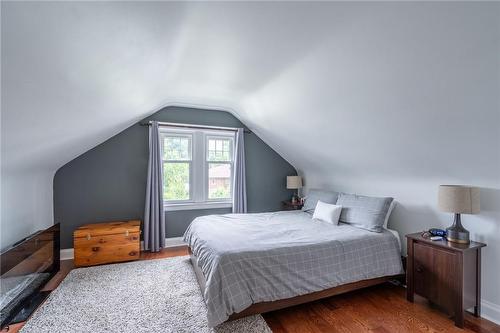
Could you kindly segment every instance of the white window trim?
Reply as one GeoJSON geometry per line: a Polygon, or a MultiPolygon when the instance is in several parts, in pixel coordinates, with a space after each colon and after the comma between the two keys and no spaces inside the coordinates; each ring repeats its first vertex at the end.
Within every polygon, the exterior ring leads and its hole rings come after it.
{"type": "Polygon", "coordinates": [[[205,201],[214,203],[219,202],[232,202],[233,194],[233,186],[231,186],[230,193],[230,198],[224,199],[210,199],[208,189],[209,169],[208,167],[210,163],[219,164],[229,164],[231,167],[231,185],[232,184],[234,172],[234,155],[235,147],[234,132],[229,135],[221,135],[221,133],[216,133],[206,132],[204,136],[204,161],[205,177],[204,186],[205,184],[204,193],[205,201]],[[208,150],[208,139],[225,139],[229,137],[232,141],[231,153],[232,155],[231,161],[208,161],[206,154],[208,150]]]}
{"type": "Polygon", "coordinates": [[[170,211],[191,210],[209,209],[226,208],[232,208],[232,202],[205,202],[199,203],[192,202],[188,203],[164,203],[164,210],[168,212],[170,211]]]}
{"type": "MultiPolygon", "coordinates": [[[[162,139],[161,140],[160,144],[162,156],[162,177],[163,175],[163,166],[165,162],[176,163],[190,163],[190,175],[189,173],[190,180],[193,179],[194,170],[194,134],[189,131],[173,129],[167,130],[160,130],[160,135],[162,139]],[[191,160],[171,160],[171,161],[163,159],[164,147],[164,143],[163,136],[167,134],[170,136],[188,137],[187,136],[191,137],[191,147],[190,145],[191,153],[191,160]]],[[[164,207],[168,202],[168,205],[186,204],[194,202],[193,197],[193,188],[190,182],[189,193],[189,199],[183,200],[170,200],[168,201],[164,200],[164,207]]]]}
{"type": "MultiPolygon", "coordinates": [[[[231,179],[234,171],[235,132],[223,130],[189,129],[170,127],[160,127],[160,136],[162,137],[167,134],[181,135],[192,134],[191,151],[190,193],[190,200],[164,200],[164,211],[171,211],[205,209],[228,208],[232,208],[232,185],[231,188],[231,198],[222,200],[218,199],[208,199],[208,163],[206,155],[208,144],[208,138],[215,138],[231,137],[233,145],[232,150],[233,157],[231,162],[231,179]]],[[[161,148],[163,153],[163,137],[161,140],[161,148]]]]}

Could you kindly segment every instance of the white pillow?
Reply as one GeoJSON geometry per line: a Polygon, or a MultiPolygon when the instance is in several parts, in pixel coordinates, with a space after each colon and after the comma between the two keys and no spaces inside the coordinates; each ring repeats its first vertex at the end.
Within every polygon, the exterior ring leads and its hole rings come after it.
{"type": "Polygon", "coordinates": [[[338,205],[325,203],[318,200],[315,210],[314,209],[313,219],[316,219],[333,224],[334,225],[338,225],[340,216],[342,210],[342,206],[338,205]]]}
{"type": "Polygon", "coordinates": [[[391,214],[396,204],[396,201],[394,200],[392,201],[385,218],[383,226],[384,229],[387,229],[388,222],[391,214]]]}

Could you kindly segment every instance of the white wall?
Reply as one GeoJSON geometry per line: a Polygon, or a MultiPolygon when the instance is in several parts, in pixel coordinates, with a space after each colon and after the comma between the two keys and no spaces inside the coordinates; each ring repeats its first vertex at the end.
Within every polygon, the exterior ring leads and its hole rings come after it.
{"type": "Polygon", "coordinates": [[[11,172],[3,170],[2,174],[1,193],[2,200],[1,205],[0,236],[0,249],[7,247],[26,236],[36,231],[47,228],[53,224],[53,208],[52,186],[53,172],[37,172],[30,170],[11,171],[11,172]]]}
{"type": "Polygon", "coordinates": [[[388,224],[403,235],[434,227],[445,228],[452,223],[452,215],[437,211],[437,190],[439,184],[469,184],[481,187],[481,214],[463,216],[464,225],[470,230],[472,239],[488,243],[483,252],[482,271],[484,315],[500,319],[500,190],[500,5],[484,6],[467,3],[449,7],[442,4],[379,4],[346,6],[351,18],[330,31],[333,37],[310,49],[308,55],[283,72],[274,80],[245,100],[243,118],[248,117],[251,125],[304,175],[306,186],[310,188],[326,188],[369,195],[393,196],[399,203],[388,224]]]}

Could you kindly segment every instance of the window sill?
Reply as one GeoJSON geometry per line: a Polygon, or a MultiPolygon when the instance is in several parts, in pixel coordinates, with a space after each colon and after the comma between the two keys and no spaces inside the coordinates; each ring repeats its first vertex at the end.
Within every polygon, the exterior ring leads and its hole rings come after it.
{"type": "Polygon", "coordinates": [[[232,208],[232,203],[230,202],[200,202],[198,203],[184,203],[168,204],[164,204],[164,211],[168,212],[172,211],[189,210],[212,209],[223,208],[232,208]]]}

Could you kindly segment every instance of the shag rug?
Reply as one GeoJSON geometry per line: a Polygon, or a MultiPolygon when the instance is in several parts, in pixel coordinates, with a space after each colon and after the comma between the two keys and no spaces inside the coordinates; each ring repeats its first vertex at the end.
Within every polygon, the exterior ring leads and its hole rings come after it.
{"type": "Polygon", "coordinates": [[[272,332],[261,315],[257,315],[222,324],[215,328],[207,327],[206,307],[188,256],[172,258],[149,260],[76,269],[72,270],[47,300],[34,314],[22,329],[22,333],[65,332],[197,332],[224,333],[228,332],[249,333],[272,332]]]}

